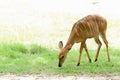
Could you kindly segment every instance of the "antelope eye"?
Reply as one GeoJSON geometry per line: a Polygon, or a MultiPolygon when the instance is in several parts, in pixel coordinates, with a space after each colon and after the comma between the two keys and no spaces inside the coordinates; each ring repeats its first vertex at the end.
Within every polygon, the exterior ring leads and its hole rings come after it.
{"type": "Polygon", "coordinates": [[[63,59],[64,57],[65,56],[60,57],[63,59]]]}

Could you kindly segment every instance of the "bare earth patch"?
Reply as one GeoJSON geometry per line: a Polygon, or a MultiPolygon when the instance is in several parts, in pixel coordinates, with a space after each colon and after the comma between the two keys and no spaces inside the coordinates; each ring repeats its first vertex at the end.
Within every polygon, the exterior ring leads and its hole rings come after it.
{"type": "Polygon", "coordinates": [[[71,76],[67,76],[53,75],[33,75],[35,74],[31,75],[20,75],[22,76],[7,74],[9,75],[2,75],[0,76],[0,80],[120,80],[120,76],[118,75],[113,74],[105,75],[101,74],[91,75],[83,74],[85,75],[71,76]]]}

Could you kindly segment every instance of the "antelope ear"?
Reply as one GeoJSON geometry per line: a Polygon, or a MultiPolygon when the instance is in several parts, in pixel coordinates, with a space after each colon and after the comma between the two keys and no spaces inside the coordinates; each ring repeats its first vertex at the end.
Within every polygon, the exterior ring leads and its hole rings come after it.
{"type": "Polygon", "coordinates": [[[61,40],[58,45],[59,49],[61,50],[63,47],[63,42],[61,40]]]}

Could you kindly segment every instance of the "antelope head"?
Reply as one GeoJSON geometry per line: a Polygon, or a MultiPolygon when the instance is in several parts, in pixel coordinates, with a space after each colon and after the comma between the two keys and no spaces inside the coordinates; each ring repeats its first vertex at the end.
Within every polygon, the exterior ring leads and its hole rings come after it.
{"type": "Polygon", "coordinates": [[[58,66],[61,67],[62,67],[62,65],[64,62],[66,58],[68,52],[71,48],[71,45],[67,45],[69,46],[63,48],[63,42],[61,40],[58,45],[60,50],[58,58],[59,58],[59,62],[58,66]]]}

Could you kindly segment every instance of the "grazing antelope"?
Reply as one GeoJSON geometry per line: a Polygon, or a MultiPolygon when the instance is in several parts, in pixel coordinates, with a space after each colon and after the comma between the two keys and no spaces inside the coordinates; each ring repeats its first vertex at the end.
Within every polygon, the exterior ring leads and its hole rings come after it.
{"type": "Polygon", "coordinates": [[[90,63],[91,61],[91,59],[89,54],[88,51],[86,44],[86,40],[89,38],[94,38],[95,41],[98,45],[97,54],[96,52],[95,62],[97,61],[100,49],[102,44],[99,38],[99,34],[101,36],[106,46],[107,53],[108,59],[109,62],[110,60],[110,58],[108,50],[108,42],[106,38],[106,35],[107,23],[106,19],[98,15],[89,15],[85,17],[76,22],[73,26],[69,37],[67,42],[64,48],[63,47],[63,43],[61,40],[58,45],[60,49],[59,58],[59,62],[58,66],[61,67],[64,62],[66,58],[67,54],[72,47],[74,43],[78,43],[81,42],[80,51],[79,57],[78,60],[77,66],[79,66],[81,58],[83,48],[84,48],[87,54],[87,56],[89,60],[90,63]]]}

